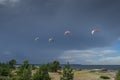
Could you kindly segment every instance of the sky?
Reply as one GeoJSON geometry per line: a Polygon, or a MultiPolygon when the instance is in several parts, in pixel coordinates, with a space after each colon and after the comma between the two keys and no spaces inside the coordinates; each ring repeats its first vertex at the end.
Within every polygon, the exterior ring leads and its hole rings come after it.
{"type": "Polygon", "coordinates": [[[18,63],[20,63],[24,60],[27,59],[31,63],[37,64],[50,62],[54,60],[58,60],[62,63],[66,63],[68,61],[72,64],[92,64],[96,65],[100,64],[105,65],[120,65],[119,60],[120,62],[120,21],[120,0],[0,0],[0,61],[7,61],[11,59],[16,59],[18,63]],[[64,32],[68,30],[72,32],[70,36],[66,36],[65,37],[64,32]],[[94,28],[100,30],[93,35],[92,36],[91,32],[94,28]],[[55,42],[48,42],[49,38],[53,38],[55,42]]]}

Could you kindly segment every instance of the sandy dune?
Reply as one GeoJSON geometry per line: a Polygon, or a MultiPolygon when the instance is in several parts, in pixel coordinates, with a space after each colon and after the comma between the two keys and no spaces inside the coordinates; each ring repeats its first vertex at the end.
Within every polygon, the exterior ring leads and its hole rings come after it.
{"type": "MultiPolygon", "coordinates": [[[[101,75],[108,76],[111,78],[106,80],[114,80],[115,74],[116,72],[115,71],[109,72],[111,71],[103,72],[90,72],[90,70],[85,70],[81,71],[75,71],[74,74],[74,80],[105,80],[100,78],[101,75]]],[[[49,73],[49,74],[52,79],[53,80],[60,80],[60,77],[61,75],[57,73],[49,73]]]]}

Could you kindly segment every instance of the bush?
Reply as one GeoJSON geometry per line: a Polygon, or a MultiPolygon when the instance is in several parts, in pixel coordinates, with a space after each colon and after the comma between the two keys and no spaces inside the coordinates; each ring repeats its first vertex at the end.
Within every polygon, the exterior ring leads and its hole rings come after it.
{"type": "Polygon", "coordinates": [[[16,60],[13,59],[9,61],[8,64],[11,69],[15,69],[15,64],[17,63],[16,60]]]}
{"type": "Polygon", "coordinates": [[[47,65],[43,64],[45,65],[41,65],[38,71],[33,75],[32,80],[51,80],[51,78],[49,76],[48,72],[47,65]]]}
{"type": "Polygon", "coordinates": [[[9,79],[11,78],[1,76],[0,79],[1,80],[11,80],[13,79],[9,79]]]}
{"type": "Polygon", "coordinates": [[[10,79],[13,80],[21,80],[20,76],[14,76],[10,79]]]}
{"type": "Polygon", "coordinates": [[[11,71],[8,64],[2,63],[0,63],[0,76],[8,76],[9,75],[11,71]]]}
{"type": "Polygon", "coordinates": [[[105,79],[110,79],[110,77],[106,76],[100,76],[100,78],[105,79]]]}
{"type": "Polygon", "coordinates": [[[31,78],[31,68],[27,60],[23,61],[23,62],[21,66],[20,66],[17,72],[17,77],[14,77],[15,80],[30,80],[31,78]]]}
{"type": "Polygon", "coordinates": [[[22,69],[28,69],[30,66],[28,61],[26,60],[24,60],[22,65],[21,66],[22,69]]]}
{"type": "Polygon", "coordinates": [[[106,68],[102,68],[101,71],[105,72],[108,71],[106,68]]]}
{"type": "Polygon", "coordinates": [[[116,74],[115,80],[120,80],[120,69],[116,74]]]}
{"type": "Polygon", "coordinates": [[[36,68],[36,67],[33,63],[31,66],[32,71],[33,70],[37,69],[36,68]]]}
{"type": "Polygon", "coordinates": [[[69,63],[68,63],[64,66],[63,70],[63,74],[61,75],[63,75],[60,80],[73,80],[73,71],[70,67],[69,63]]]}
{"type": "Polygon", "coordinates": [[[57,71],[60,67],[59,66],[59,62],[57,61],[53,61],[52,63],[48,63],[47,66],[48,71],[51,72],[57,72],[57,71]]]}

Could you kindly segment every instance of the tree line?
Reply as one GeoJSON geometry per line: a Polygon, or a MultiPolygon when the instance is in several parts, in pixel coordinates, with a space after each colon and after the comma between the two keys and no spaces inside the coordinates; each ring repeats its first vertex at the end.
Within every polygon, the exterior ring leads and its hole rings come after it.
{"type": "MultiPolygon", "coordinates": [[[[28,61],[29,60],[24,60],[21,65],[17,67],[15,66],[17,62],[15,62],[17,61],[13,59],[9,61],[5,63],[6,62],[0,62],[0,80],[52,80],[50,76],[49,77],[49,72],[52,72],[59,73],[61,76],[60,80],[73,80],[74,76],[74,74],[73,70],[70,65],[69,62],[65,65],[62,68],[60,65],[59,61],[54,61],[50,63],[44,64],[41,65],[37,67],[34,65],[30,65],[28,61]]],[[[120,80],[120,70],[118,70],[115,77],[115,80],[120,80]]]]}
{"type": "Polygon", "coordinates": [[[28,61],[29,60],[24,60],[21,65],[17,67],[15,66],[17,62],[15,62],[17,61],[13,59],[5,63],[1,62],[0,63],[0,80],[52,80],[50,76],[49,77],[49,72],[61,73],[60,74],[62,75],[60,79],[61,80],[73,80],[73,74],[74,76],[73,70],[70,66],[70,65],[68,62],[65,66],[61,67],[60,68],[60,64],[59,61],[54,61],[50,63],[39,65],[41,66],[37,67],[34,65],[30,65],[28,61]]]}

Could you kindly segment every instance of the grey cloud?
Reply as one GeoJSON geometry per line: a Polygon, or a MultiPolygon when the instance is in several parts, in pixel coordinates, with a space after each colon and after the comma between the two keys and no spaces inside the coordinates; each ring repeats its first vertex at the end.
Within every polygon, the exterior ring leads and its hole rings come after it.
{"type": "Polygon", "coordinates": [[[0,0],[0,8],[7,7],[13,7],[18,3],[19,3],[20,0],[0,0]]]}
{"type": "MultiPolygon", "coordinates": [[[[56,57],[59,55],[57,52],[66,50],[75,49],[86,49],[99,47],[104,47],[111,46],[113,42],[117,40],[119,36],[120,32],[120,26],[119,22],[120,18],[119,13],[120,13],[119,9],[120,7],[119,5],[120,1],[118,0],[66,0],[21,0],[18,6],[17,4],[14,8],[8,7],[1,7],[0,10],[0,33],[1,39],[0,44],[2,45],[4,49],[14,47],[12,50],[15,48],[19,51],[18,49],[21,48],[24,50],[22,54],[26,54],[30,52],[24,49],[30,48],[33,53],[31,53],[32,56],[34,52],[37,53],[46,53],[46,55],[49,55],[49,52],[52,53],[49,51],[50,52],[40,51],[45,49],[47,50],[54,49],[53,51],[55,54],[54,50],[55,50],[57,54],[50,56],[52,58],[53,56],[56,57]],[[72,33],[73,34],[69,37],[65,37],[64,35],[64,31],[69,29],[72,33]],[[94,28],[100,29],[100,32],[95,34],[93,37],[91,34],[91,30],[94,28]],[[54,43],[50,44],[49,44],[48,40],[50,37],[54,37],[55,41],[54,43]],[[38,36],[40,37],[39,41],[35,42],[34,43],[34,38],[36,37],[38,36]]],[[[34,60],[34,62],[39,60],[39,57],[35,56],[37,60],[34,60]]],[[[28,56],[30,55],[25,55],[28,56]]],[[[20,56],[15,56],[18,57],[20,56]]]]}
{"type": "Polygon", "coordinates": [[[87,60],[90,64],[94,64],[105,65],[112,65],[110,64],[115,65],[119,65],[120,56],[116,56],[112,57],[106,57],[99,59],[95,61],[96,60],[87,60]]]}

